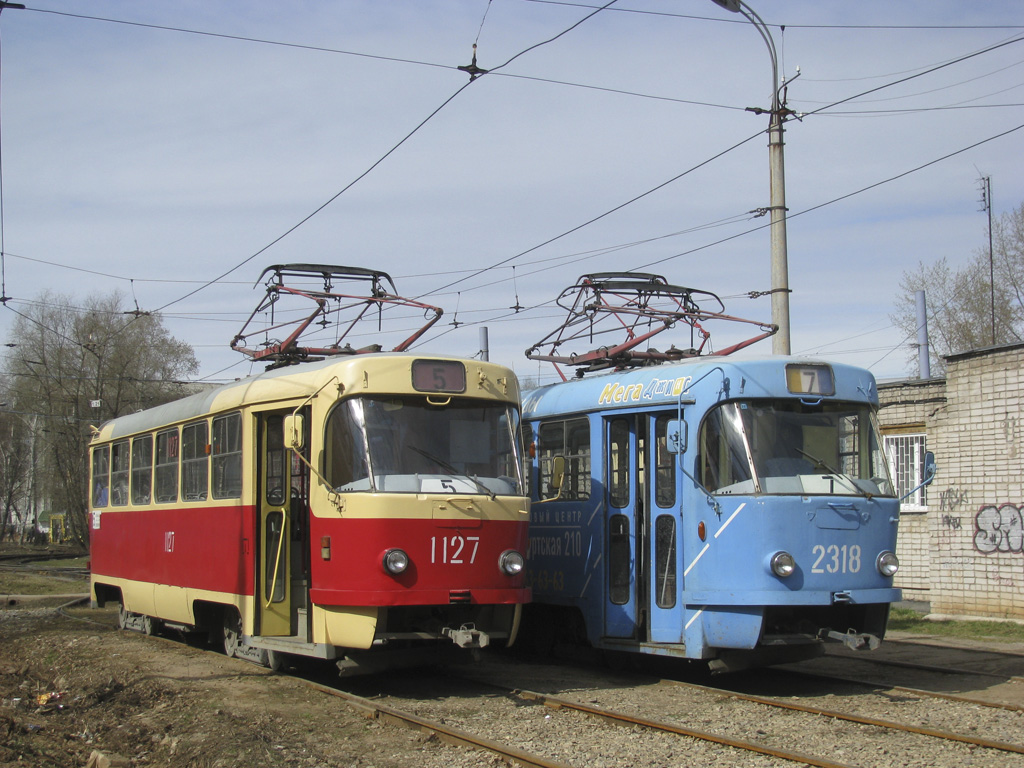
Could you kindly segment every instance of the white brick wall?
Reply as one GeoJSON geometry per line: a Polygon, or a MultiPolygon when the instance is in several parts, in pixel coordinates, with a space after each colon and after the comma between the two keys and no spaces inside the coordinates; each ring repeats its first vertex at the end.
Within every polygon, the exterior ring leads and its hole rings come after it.
{"type": "Polygon", "coordinates": [[[884,432],[925,431],[928,449],[935,453],[939,471],[930,490],[926,513],[902,515],[898,551],[903,565],[896,584],[906,589],[906,599],[931,600],[933,613],[1024,619],[1024,454],[1021,406],[1024,395],[1024,345],[1009,345],[947,358],[947,380],[903,382],[879,385],[880,419],[884,432]]]}

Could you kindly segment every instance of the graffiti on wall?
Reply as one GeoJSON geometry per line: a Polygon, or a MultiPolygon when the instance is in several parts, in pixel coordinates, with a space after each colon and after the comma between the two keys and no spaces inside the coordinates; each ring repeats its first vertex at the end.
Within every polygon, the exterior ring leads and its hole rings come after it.
{"type": "Polygon", "coordinates": [[[995,552],[1011,552],[1020,553],[1024,552],[1024,505],[1018,506],[1008,503],[997,507],[993,505],[982,506],[975,518],[974,546],[980,553],[989,554],[995,552]]]}
{"type": "Polygon", "coordinates": [[[963,489],[951,487],[944,490],[940,493],[940,511],[953,511],[960,507],[968,504],[969,500],[969,492],[963,489]]]}

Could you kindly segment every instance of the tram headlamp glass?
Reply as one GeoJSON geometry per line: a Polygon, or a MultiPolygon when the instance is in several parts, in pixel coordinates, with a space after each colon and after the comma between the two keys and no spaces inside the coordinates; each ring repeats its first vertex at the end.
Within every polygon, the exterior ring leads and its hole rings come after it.
{"type": "Polygon", "coordinates": [[[891,577],[896,574],[900,566],[898,557],[892,551],[884,551],[878,555],[876,562],[876,567],[880,574],[886,577],[891,577]]]}
{"type": "Polygon", "coordinates": [[[510,576],[515,576],[522,572],[525,562],[522,554],[514,550],[507,550],[499,556],[499,567],[501,571],[510,576]]]}
{"type": "Polygon", "coordinates": [[[408,568],[409,560],[407,553],[400,549],[390,549],[385,552],[383,556],[382,563],[385,570],[389,573],[397,575],[402,573],[408,568]]]}
{"type": "Polygon", "coordinates": [[[795,571],[796,566],[795,560],[791,554],[785,551],[780,551],[772,555],[769,562],[772,573],[781,578],[785,578],[791,576],[795,571]]]}

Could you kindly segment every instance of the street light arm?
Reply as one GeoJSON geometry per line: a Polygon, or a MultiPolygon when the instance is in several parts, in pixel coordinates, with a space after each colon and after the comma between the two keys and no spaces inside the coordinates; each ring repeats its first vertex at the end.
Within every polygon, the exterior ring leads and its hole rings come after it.
{"type": "Polygon", "coordinates": [[[772,68],[772,113],[776,112],[779,105],[779,93],[781,86],[778,75],[778,62],[777,51],[772,37],[765,22],[751,7],[741,0],[711,0],[721,7],[731,12],[739,13],[754,25],[767,47],[770,55],[772,68]]]}

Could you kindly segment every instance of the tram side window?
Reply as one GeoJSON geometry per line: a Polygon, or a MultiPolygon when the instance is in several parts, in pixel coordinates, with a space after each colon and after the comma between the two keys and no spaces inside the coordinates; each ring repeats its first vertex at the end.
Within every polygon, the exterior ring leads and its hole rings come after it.
{"type": "Polygon", "coordinates": [[[615,419],[610,422],[608,451],[609,471],[609,501],[612,506],[620,508],[624,507],[628,504],[630,491],[629,484],[630,475],[629,436],[629,422],[624,419],[615,419]]]}
{"type": "Polygon", "coordinates": [[[267,418],[265,457],[266,464],[265,469],[266,499],[269,505],[282,506],[285,500],[286,476],[286,451],[284,445],[284,430],[283,425],[284,417],[280,415],[274,415],[267,418]]]}
{"type": "Polygon", "coordinates": [[[358,398],[340,402],[330,414],[327,425],[325,470],[327,479],[331,487],[337,490],[364,490],[370,488],[368,462],[366,448],[362,401],[358,398]]]}
{"type": "Polygon", "coordinates": [[[179,438],[177,428],[158,433],[156,439],[156,455],[155,472],[156,502],[161,503],[169,503],[176,502],[178,497],[178,490],[179,438]]]}
{"type": "Polygon", "coordinates": [[[736,484],[752,480],[749,462],[743,445],[738,436],[743,433],[726,422],[731,411],[724,407],[718,407],[711,411],[701,425],[699,436],[699,451],[697,459],[697,476],[702,485],[710,492],[736,484]]]}
{"type": "Polygon", "coordinates": [[[213,499],[241,498],[242,480],[241,413],[235,413],[226,416],[215,418],[213,422],[211,450],[212,459],[213,499]]]}
{"type": "Polygon", "coordinates": [[[675,503],[676,495],[676,457],[668,451],[668,425],[673,416],[667,414],[658,417],[655,422],[655,495],[657,505],[662,508],[672,507],[675,503]]]}
{"type": "Polygon", "coordinates": [[[132,503],[137,505],[148,504],[151,498],[151,493],[153,462],[153,441],[152,434],[132,439],[131,474],[131,497],[132,503]]]}
{"type": "Polygon", "coordinates": [[[552,498],[559,492],[550,486],[554,457],[563,456],[566,464],[560,496],[560,500],[584,500],[590,498],[591,486],[591,459],[589,422],[585,417],[561,421],[545,422],[539,426],[537,440],[537,454],[540,476],[538,498],[552,498]]]}
{"type": "Polygon", "coordinates": [[[662,514],[655,519],[655,573],[656,603],[659,608],[673,608],[676,603],[677,570],[676,563],[676,521],[674,515],[662,514]]]}
{"type": "Polygon", "coordinates": [[[623,514],[615,514],[609,518],[609,543],[608,548],[609,564],[608,568],[609,582],[609,599],[613,604],[622,605],[628,603],[631,595],[631,567],[632,561],[630,545],[630,539],[629,518],[623,514]]]}
{"type": "Polygon", "coordinates": [[[92,507],[97,508],[102,508],[107,506],[109,502],[109,469],[110,449],[108,445],[94,448],[92,458],[92,507]]]}
{"type": "Polygon", "coordinates": [[[182,430],[181,466],[181,497],[185,502],[206,500],[208,493],[208,424],[203,421],[184,426],[182,430]]]}
{"type": "Polygon", "coordinates": [[[110,499],[112,506],[127,506],[128,499],[130,455],[129,442],[125,440],[112,445],[110,499]]]}

